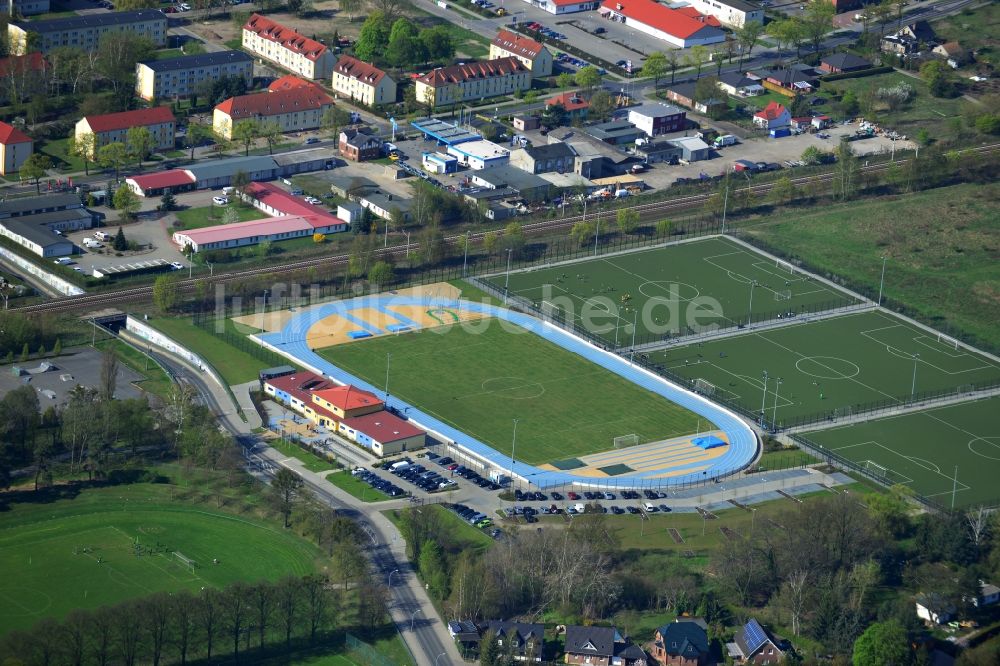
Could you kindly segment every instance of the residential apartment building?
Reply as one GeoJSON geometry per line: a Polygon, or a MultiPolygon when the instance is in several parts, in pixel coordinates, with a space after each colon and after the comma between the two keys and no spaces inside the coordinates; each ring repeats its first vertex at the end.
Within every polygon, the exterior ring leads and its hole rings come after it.
{"type": "Polygon", "coordinates": [[[0,175],[7,175],[19,170],[22,164],[33,152],[33,139],[14,127],[4,122],[0,122],[0,175]]]}
{"type": "Polygon", "coordinates": [[[240,51],[220,51],[215,52],[142,62],[136,64],[136,90],[139,97],[145,100],[185,97],[192,95],[204,80],[214,80],[224,77],[241,77],[250,85],[253,75],[253,59],[248,55],[240,51]]]}
{"type": "Polygon", "coordinates": [[[242,36],[242,44],[244,48],[262,58],[299,75],[314,80],[330,78],[335,62],[335,55],[323,44],[300,34],[293,29],[254,13],[243,27],[242,36]]]}
{"type": "Polygon", "coordinates": [[[629,109],[628,120],[650,137],[654,137],[685,130],[687,125],[686,112],[682,109],[676,106],[660,103],[650,103],[629,109]]]}
{"type": "Polygon", "coordinates": [[[531,71],[515,57],[506,57],[482,62],[474,62],[436,69],[418,78],[415,83],[416,98],[419,102],[435,107],[480,100],[527,90],[531,87],[531,71]]]}
{"type": "Polygon", "coordinates": [[[342,55],[334,66],[332,78],[332,86],[336,94],[371,107],[395,102],[397,94],[397,85],[395,81],[379,68],[348,55],[342,55]]]}
{"type": "Polygon", "coordinates": [[[35,45],[43,54],[61,46],[75,47],[90,51],[96,48],[102,35],[115,32],[130,32],[149,38],[157,47],[166,45],[167,25],[166,15],[158,10],[139,10],[85,15],[56,19],[25,22],[13,22],[8,25],[8,41],[11,55],[25,55],[28,51],[28,33],[38,35],[35,45]]]}
{"type": "Polygon", "coordinates": [[[74,136],[78,139],[87,134],[94,134],[94,154],[108,144],[116,142],[126,143],[127,131],[133,127],[146,127],[153,136],[153,150],[169,150],[175,147],[176,120],[169,106],[159,106],[159,107],[85,117],[76,124],[74,136]]]}
{"type": "Polygon", "coordinates": [[[501,29],[490,45],[489,59],[494,60],[509,57],[515,57],[526,67],[531,71],[533,78],[539,78],[552,75],[553,61],[551,52],[542,44],[536,41],[507,30],[501,29]]]}
{"type": "Polygon", "coordinates": [[[324,112],[333,105],[333,99],[317,86],[309,85],[303,87],[277,90],[234,97],[226,100],[215,107],[213,118],[213,126],[216,132],[227,139],[231,139],[234,125],[241,120],[253,120],[276,123],[282,132],[299,131],[320,128],[324,112]]]}
{"type": "Polygon", "coordinates": [[[44,14],[50,11],[50,0],[6,0],[0,4],[0,12],[12,16],[26,16],[44,14]]]}
{"type": "Polygon", "coordinates": [[[764,11],[760,6],[755,6],[743,0],[687,0],[689,5],[703,14],[715,17],[725,26],[736,28],[742,27],[745,23],[750,22],[763,23],[764,11]]]}

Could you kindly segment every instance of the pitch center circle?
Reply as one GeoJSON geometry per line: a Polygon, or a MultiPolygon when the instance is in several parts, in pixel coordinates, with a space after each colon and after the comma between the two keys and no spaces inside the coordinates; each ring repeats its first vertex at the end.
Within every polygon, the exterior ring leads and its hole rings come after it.
{"type": "Polygon", "coordinates": [[[1000,436],[988,436],[986,437],[978,437],[969,441],[968,446],[969,450],[979,456],[992,460],[1000,461],[1000,436]],[[990,455],[980,450],[980,448],[984,448],[994,455],[990,455]]]}
{"type": "Polygon", "coordinates": [[[697,287],[687,283],[676,281],[646,281],[638,287],[639,293],[649,298],[661,298],[669,301],[674,300],[681,302],[690,302],[702,294],[697,287]]]}
{"type": "Polygon", "coordinates": [[[859,366],[852,362],[838,357],[824,356],[808,356],[796,361],[795,366],[801,373],[815,378],[832,380],[847,379],[857,376],[860,372],[859,366]]]}
{"type": "Polygon", "coordinates": [[[524,378],[513,376],[488,378],[482,382],[482,390],[493,393],[496,397],[510,399],[532,399],[541,396],[545,391],[545,387],[537,382],[532,382],[524,378]]]}

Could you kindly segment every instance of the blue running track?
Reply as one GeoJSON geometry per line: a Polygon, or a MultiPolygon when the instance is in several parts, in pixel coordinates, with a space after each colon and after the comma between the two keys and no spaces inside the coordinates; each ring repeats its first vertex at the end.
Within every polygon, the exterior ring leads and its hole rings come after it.
{"type": "MultiPolygon", "coordinates": [[[[513,463],[513,474],[543,488],[572,484],[596,487],[663,487],[702,482],[713,477],[733,474],[750,464],[757,454],[757,439],[751,428],[737,415],[610,352],[601,349],[557,327],[525,314],[481,303],[426,297],[379,295],[321,304],[292,317],[282,330],[254,336],[265,345],[296,360],[305,367],[345,384],[351,384],[384,396],[384,391],[333,365],[308,348],[306,341],[307,333],[314,324],[332,314],[357,322],[348,312],[365,306],[381,310],[393,305],[449,308],[484,314],[514,324],[587,359],[705,418],[726,433],[730,446],[725,454],[712,460],[708,469],[684,474],[683,470],[704,467],[705,461],[683,464],[672,468],[600,478],[574,475],[570,472],[545,470],[520,462],[513,463]],[[667,478],[654,478],[668,471],[681,473],[667,478]]],[[[432,431],[495,468],[506,470],[511,468],[511,458],[392,395],[388,403],[424,428],[432,431]]]]}

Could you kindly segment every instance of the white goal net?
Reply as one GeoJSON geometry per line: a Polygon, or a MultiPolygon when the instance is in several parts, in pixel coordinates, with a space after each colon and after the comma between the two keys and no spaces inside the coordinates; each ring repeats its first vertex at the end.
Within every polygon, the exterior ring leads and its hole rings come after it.
{"type": "Polygon", "coordinates": [[[794,275],[796,272],[794,265],[786,261],[780,260],[776,260],[775,266],[779,270],[790,275],[794,275]]]}
{"type": "Polygon", "coordinates": [[[693,383],[693,386],[696,391],[702,394],[710,397],[715,395],[716,390],[716,386],[710,382],[701,378],[696,378],[693,383]]]}
{"type": "Polygon", "coordinates": [[[637,434],[630,434],[626,435],[615,437],[613,441],[615,450],[616,449],[624,448],[638,445],[639,441],[639,438],[637,434]]]}
{"type": "Polygon", "coordinates": [[[776,290],[773,292],[775,301],[786,301],[792,299],[792,292],[790,288],[785,290],[776,290]]]}
{"type": "Polygon", "coordinates": [[[959,341],[952,337],[939,333],[937,337],[937,342],[946,346],[953,349],[958,350],[960,345],[959,341]]]}

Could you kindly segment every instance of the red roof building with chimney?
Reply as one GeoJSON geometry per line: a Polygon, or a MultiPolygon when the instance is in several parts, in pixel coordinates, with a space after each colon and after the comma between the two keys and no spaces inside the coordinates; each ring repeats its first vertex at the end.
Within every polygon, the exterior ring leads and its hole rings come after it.
{"type": "Polygon", "coordinates": [[[370,64],[348,55],[342,55],[333,68],[332,87],[338,95],[372,107],[395,102],[397,94],[397,86],[395,81],[382,70],[370,64]]]}
{"type": "Polygon", "coordinates": [[[216,132],[228,139],[232,139],[234,126],[241,120],[253,120],[263,122],[273,122],[284,132],[308,130],[321,127],[323,113],[334,104],[332,98],[318,86],[302,80],[303,85],[297,87],[291,80],[286,78],[279,89],[265,93],[256,93],[229,98],[215,107],[213,118],[213,125],[216,132]]]}
{"type": "Polygon", "coordinates": [[[242,44],[245,49],[294,73],[313,80],[326,79],[330,76],[336,57],[324,44],[300,34],[294,29],[255,13],[249,18],[242,31],[242,44]]]}
{"type": "Polygon", "coordinates": [[[754,114],[753,119],[754,126],[767,130],[788,127],[791,122],[791,117],[789,111],[780,103],[772,101],[762,110],[754,114]]]}
{"type": "Polygon", "coordinates": [[[173,149],[175,145],[176,123],[173,113],[169,106],[161,106],[152,108],[83,117],[75,126],[75,137],[79,140],[86,135],[93,135],[94,141],[93,150],[95,154],[101,148],[113,142],[126,143],[127,130],[134,127],[145,127],[153,137],[153,150],[166,150],[173,149]]]}

